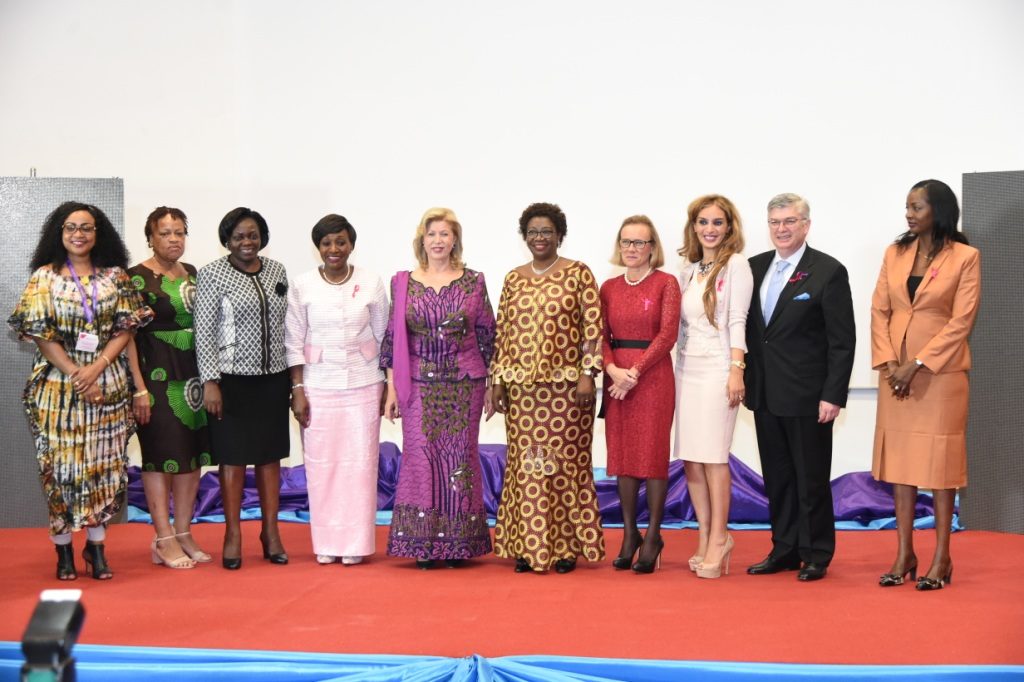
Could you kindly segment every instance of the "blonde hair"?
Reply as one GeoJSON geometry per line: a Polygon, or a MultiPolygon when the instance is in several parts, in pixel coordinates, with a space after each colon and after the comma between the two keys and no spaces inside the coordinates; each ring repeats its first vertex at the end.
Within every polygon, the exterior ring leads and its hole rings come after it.
{"type": "MultiPolygon", "coordinates": [[[[696,221],[701,211],[710,206],[717,206],[726,216],[727,230],[716,253],[715,263],[707,280],[715,282],[733,254],[741,252],[745,246],[742,230],[742,222],[738,211],[733,203],[722,195],[713,194],[699,197],[690,203],[687,212],[687,222],[684,229],[683,246],[676,252],[690,263],[699,262],[703,257],[703,248],[695,232],[696,221]]],[[[717,286],[706,287],[702,298],[706,315],[710,323],[716,328],[715,313],[717,302],[717,286]]]]}
{"type": "Polygon", "coordinates": [[[619,241],[621,239],[622,231],[627,225],[636,224],[644,225],[649,229],[650,237],[653,242],[649,261],[651,268],[656,269],[664,265],[665,261],[663,248],[657,231],[652,221],[645,215],[640,214],[627,217],[622,223],[617,233],[614,244],[612,257],[610,259],[611,264],[618,266],[624,266],[619,241]]]}
{"type": "Polygon", "coordinates": [[[442,207],[434,207],[427,210],[423,215],[417,228],[413,242],[414,254],[421,268],[426,269],[428,261],[426,251],[423,245],[425,235],[431,223],[438,221],[444,221],[450,224],[455,239],[452,250],[449,256],[449,261],[452,267],[457,270],[465,267],[462,258],[463,247],[462,240],[462,228],[455,214],[451,209],[442,207]]]}

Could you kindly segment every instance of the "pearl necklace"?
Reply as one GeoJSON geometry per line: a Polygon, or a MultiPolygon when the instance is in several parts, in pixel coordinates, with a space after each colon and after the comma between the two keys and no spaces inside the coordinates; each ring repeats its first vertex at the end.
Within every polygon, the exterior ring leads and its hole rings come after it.
{"type": "Polygon", "coordinates": [[[536,276],[542,276],[554,267],[554,265],[558,263],[561,257],[556,257],[556,259],[548,266],[542,270],[537,270],[532,261],[531,261],[530,265],[531,269],[536,276]]]}
{"type": "Polygon", "coordinates": [[[353,270],[353,266],[350,264],[348,264],[348,269],[346,275],[340,281],[336,282],[333,281],[328,278],[325,271],[323,267],[320,268],[320,273],[325,282],[331,285],[336,286],[340,286],[344,284],[348,281],[352,274],[353,270]]]}
{"type": "Polygon", "coordinates": [[[649,267],[646,273],[639,279],[635,281],[631,281],[628,277],[628,273],[623,273],[624,280],[627,285],[632,286],[637,286],[643,282],[653,271],[653,268],[649,267]]]}

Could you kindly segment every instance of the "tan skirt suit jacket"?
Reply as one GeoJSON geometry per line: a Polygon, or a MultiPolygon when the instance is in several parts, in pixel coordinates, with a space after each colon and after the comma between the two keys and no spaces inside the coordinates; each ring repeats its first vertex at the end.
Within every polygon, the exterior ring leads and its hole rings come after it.
{"type": "Polygon", "coordinates": [[[878,480],[933,489],[960,488],[967,484],[966,449],[966,429],[968,409],[968,372],[972,362],[967,340],[975,320],[980,296],[980,252],[969,245],[954,242],[941,250],[930,263],[911,302],[907,283],[918,251],[914,242],[902,249],[894,243],[886,251],[872,301],[871,320],[872,366],[880,372],[872,473],[878,480]],[[901,364],[914,357],[923,363],[911,383],[908,398],[897,401],[885,380],[886,363],[893,360],[901,364]]]}

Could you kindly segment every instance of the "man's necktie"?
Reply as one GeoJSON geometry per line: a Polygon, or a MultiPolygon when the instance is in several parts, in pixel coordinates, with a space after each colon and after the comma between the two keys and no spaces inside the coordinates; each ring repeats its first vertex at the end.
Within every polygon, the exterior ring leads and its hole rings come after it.
{"type": "Polygon", "coordinates": [[[781,260],[776,263],[776,270],[772,275],[766,294],[765,302],[763,311],[765,323],[768,324],[771,320],[775,308],[782,289],[785,283],[785,279],[783,273],[789,264],[786,260],[781,260]]]}

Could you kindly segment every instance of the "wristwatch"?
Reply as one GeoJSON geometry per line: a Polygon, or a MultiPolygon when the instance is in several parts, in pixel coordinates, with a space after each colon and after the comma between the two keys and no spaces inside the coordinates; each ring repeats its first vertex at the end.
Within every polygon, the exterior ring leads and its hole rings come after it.
{"type": "Polygon", "coordinates": [[[742,370],[745,370],[746,366],[745,362],[741,360],[731,360],[730,364],[742,370]]]}
{"type": "Polygon", "coordinates": [[[596,377],[598,371],[593,368],[586,368],[582,370],[582,374],[586,375],[592,378],[596,377]]]}

